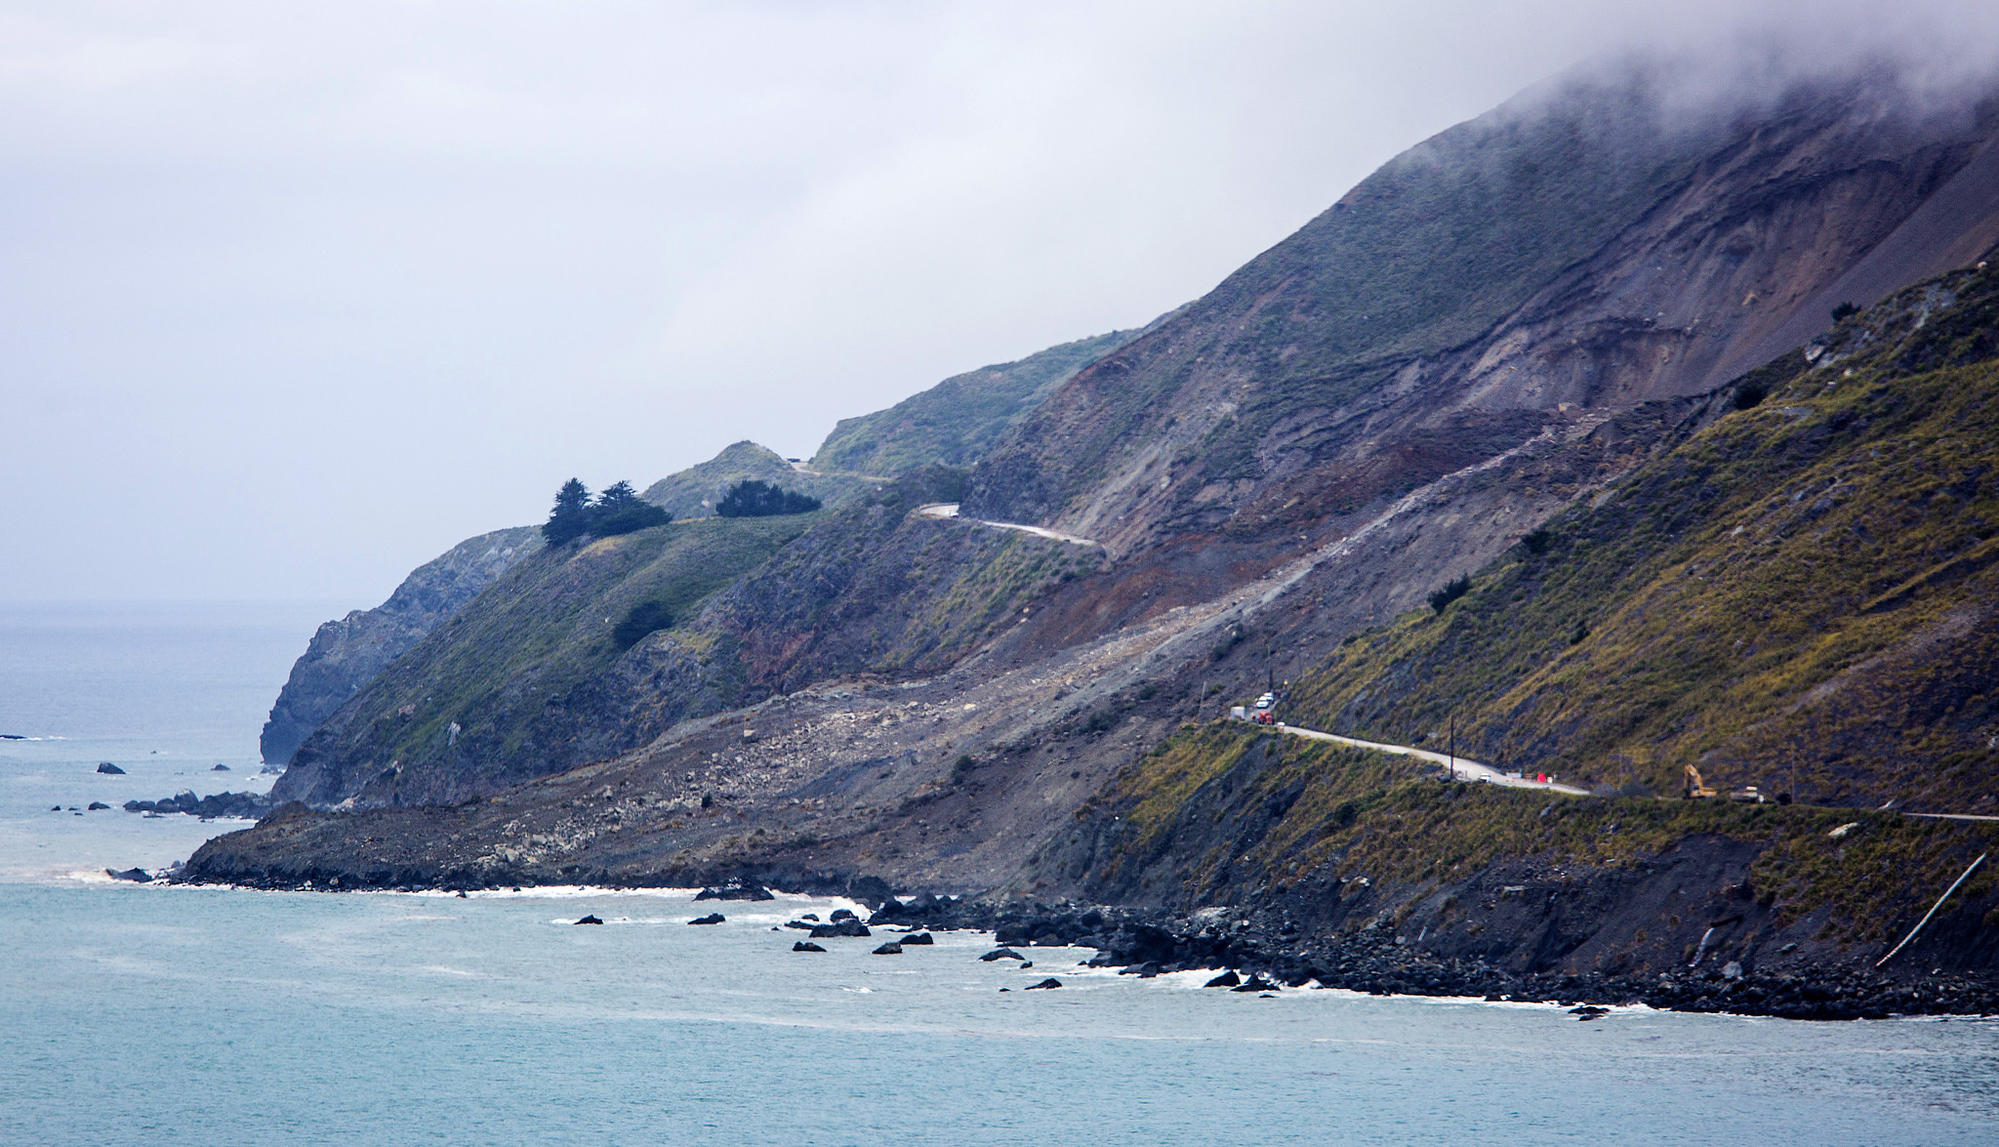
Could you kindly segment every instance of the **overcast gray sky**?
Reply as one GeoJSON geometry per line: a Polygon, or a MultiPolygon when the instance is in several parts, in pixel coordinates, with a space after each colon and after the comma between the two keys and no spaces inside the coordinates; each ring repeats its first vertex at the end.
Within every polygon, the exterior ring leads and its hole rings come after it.
{"type": "Polygon", "coordinates": [[[1580,59],[1663,41],[1726,41],[1748,23],[1813,39],[1973,42],[1995,30],[1986,3],[1592,4],[1571,2],[892,4],[66,3],[0,6],[0,599],[313,597],[371,606],[410,568],[471,533],[539,520],[562,478],[647,483],[744,437],[806,455],[839,418],[881,408],[950,374],[1153,316],[1203,292],[1403,148],[1580,59]]]}

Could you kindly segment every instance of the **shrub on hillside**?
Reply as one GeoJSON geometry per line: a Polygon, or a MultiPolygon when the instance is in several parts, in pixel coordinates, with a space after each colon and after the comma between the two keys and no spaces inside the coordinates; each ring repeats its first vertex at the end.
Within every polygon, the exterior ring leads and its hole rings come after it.
{"type": "Polygon", "coordinates": [[[671,627],[675,621],[668,608],[661,602],[647,600],[632,608],[624,619],[613,628],[612,637],[615,645],[621,651],[628,649],[653,632],[671,627]]]}
{"type": "Polygon", "coordinates": [[[1469,575],[1461,575],[1429,595],[1428,601],[1434,613],[1441,614],[1448,605],[1469,591],[1471,584],[1469,575]]]}
{"type": "Polygon", "coordinates": [[[773,484],[753,479],[737,482],[716,505],[716,513],[725,518],[775,516],[809,512],[820,508],[822,504],[819,499],[801,493],[785,490],[773,484]]]}

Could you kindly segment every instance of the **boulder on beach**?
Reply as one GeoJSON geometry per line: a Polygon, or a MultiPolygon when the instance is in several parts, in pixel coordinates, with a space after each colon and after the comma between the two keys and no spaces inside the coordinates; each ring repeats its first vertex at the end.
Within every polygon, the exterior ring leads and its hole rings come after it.
{"type": "Polygon", "coordinates": [[[115,880],[135,882],[149,882],[153,879],[152,875],[143,869],[137,867],[121,871],[106,869],[106,874],[115,880]]]}
{"type": "Polygon", "coordinates": [[[1232,970],[1227,970],[1207,981],[1203,986],[1209,988],[1232,988],[1238,986],[1241,982],[1240,976],[1232,970]]]}
{"type": "Polygon", "coordinates": [[[586,914],[585,916],[575,921],[574,925],[602,925],[603,921],[598,917],[593,914],[586,914]]]}
{"type": "Polygon", "coordinates": [[[1064,986],[1058,978],[1050,977],[1036,983],[1028,986],[1027,990],[1054,989],[1064,986]]]}
{"type": "Polygon", "coordinates": [[[902,945],[895,941],[886,941],[871,952],[876,955],[884,955],[901,954],[903,950],[902,945]]]}
{"type": "Polygon", "coordinates": [[[809,941],[800,940],[794,943],[792,951],[797,952],[824,952],[828,951],[824,947],[809,941]]]}
{"type": "Polygon", "coordinates": [[[101,762],[96,766],[96,772],[101,774],[114,775],[124,775],[126,771],[113,763],[107,761],[101,762]]]}
{"type": "Polygon", "coordinates": [[[711,914],[688,921],[688,925],[716,925],[725,922],[726,918],[722,913],[711,913],[711,914]]]}

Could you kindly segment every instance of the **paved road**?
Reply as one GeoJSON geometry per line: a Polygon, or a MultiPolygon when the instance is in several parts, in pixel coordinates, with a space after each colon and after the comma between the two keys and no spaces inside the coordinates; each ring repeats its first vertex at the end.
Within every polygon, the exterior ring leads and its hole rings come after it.
{"type": "Polygon", "coordinates": [[[1408,755],[1453,768],[1456,776],[1469,780],[1487,782],[1504,787],[1551,790],[1572,795],[1589,795],[1587,790],[1573,786],[1512,777],[1488,765],[1472,760],[1409,747],[1392,745],[1351,738],[1287,724],[1280,724],[1274,727],[1282,733],[1309,739],[1326,741],[1401,755],[1408,755]]]}
{"type": "MultiPolygon", "coordinates": [[[[1508,776],[1485,764],[1457,756],[1455,763],[1457,775],[1468,779],[1488,782],[1505,787],[1545,789],[1575,795],[1589,795],[1587,790],[1573,786],[1508,776]]],[[[1452,758],[1435,752],[1356,739],[1291,725],[1280,724],[1275,727],[1278,731],[1303,738],[1327,741],[1395,754],[1415,756],[1451,768],[1452,758]]],[[[1999,821],[1999,815],[1923,812],[1905,812],[1901,815],[1921,818],[1989,822],[1999,821]]]]}
{"type": "MultiPolygon", "coordinates": [[[[1100,543],[1094,540],[1033,525],[964,518],[964,520],[994,528],[1017,531],[1068,543],[1100,548],[1100,543]]],[[[959,503],[940,503],[919,506],[915,512],[930,517],[942,519],[959,519],[959,503]]]]}

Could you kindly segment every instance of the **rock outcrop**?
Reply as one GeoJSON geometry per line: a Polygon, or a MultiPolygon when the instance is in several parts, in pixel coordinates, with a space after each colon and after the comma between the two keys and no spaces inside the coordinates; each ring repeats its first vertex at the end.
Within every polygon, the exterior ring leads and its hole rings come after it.
{"type": "Polygon", "coordinates": [[[261,758],[269,765],[285,765],[311,732],[400,656],[523,558],[541,549],[542,540],[536,527],[516,527],[469,538],[411,573],[382,605],[320,625],[278,696],[260,737],[261,758]]]}

